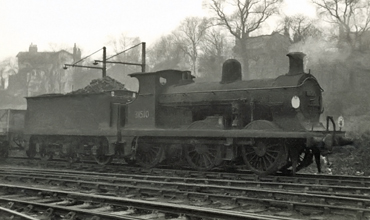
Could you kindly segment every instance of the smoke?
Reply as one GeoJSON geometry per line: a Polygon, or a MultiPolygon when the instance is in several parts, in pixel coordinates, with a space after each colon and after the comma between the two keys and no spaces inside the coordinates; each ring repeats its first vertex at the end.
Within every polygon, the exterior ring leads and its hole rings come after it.
{"type": "Polygon", "coordinates": [[[298,51],[302,52],[306,54],[305,65],[306,67],[313,66],[317,65],[321,63],[332,63],[338,61],[345,61],[349,56],[352,50],[348,49],[343,49],[339,50],[336,42],[330,42],[321,38],[309,37],[303,41],[301,41],[290,46],[289,52],[294,52],[298,51]]]}
{"type": "Polygon", "coordinates": [[[370,51],[364,52],[365,51],[354,50],[348,46],[342,45],[338,47],[337,41],[332,41],[310,37],[305,40],[292,45],[289,49],[292,52],[300,51],[306,54],[305,61],[305,72],[310,72],[318,79],[320,86],[324,89],[323,98],[323,103],[324,109],[323,118],[328,115],[333,116],[335,119],[341,115],[343,116],[346,122],[344,130],[349,131],[353,134],[360,134],[370,130],[368,123],[370,116],[370,97],[368,97],[368,85],[370,82],[370,63],[367,61],[370,60],[370,51]]]}

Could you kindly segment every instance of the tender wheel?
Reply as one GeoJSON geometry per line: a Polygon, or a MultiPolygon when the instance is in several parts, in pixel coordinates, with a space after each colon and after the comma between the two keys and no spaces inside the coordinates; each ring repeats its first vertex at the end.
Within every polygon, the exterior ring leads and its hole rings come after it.
{"type": "Polygon", "coordinates": [[[96,162],[100,165],[105,165],[110,164],[113,159],[113,156],[109,156],[101,154],[97,155],[95,155],[94,158],[96,162]]]}
{"type": "Polygon", "coordinates": [[[26,149],[26,154],[28,158],[33,158],[35,157],[37,153],[36,148],[37,139],[35,137],[31,137],[29,141],[29,147],[27,151],[26,149]]]}
{"type": "Polygon", "coordinates": [[[104,138],[100,138],[96,143],[91,149],[93,153],[95,161],[100,165],[107,165],[111,163],[113,159],[114,155],[107,155],[109,146],[108,140],[104,138]]]}
{"type": "Polygon", "coordinates": [[[197,144],[189,145],[185,147],[185,156],[187,161],[194,169],[201,170],[207,170],[211,169],[216,166],[217,166],[222,163],[221,152],[221,146],[215,146],[204,144],[199,143],[197,144]]]}
{"type": "Polygon", "coordinates": [[[183,156],[183,148],[181,144],[174,144],[167,146],[167,147],[165,151],[165,159],[166,157],[165,164],[168,165],[169,165],[173,167],[181,167],[187,164],[184,157],[183,156]]]}
{"type": "Polygon", "coordinates": [[[41,160],[48,161],[53,159],[53,154],[49,152],[43,151],[42,151],[39,153],[41,160]]]}
{"type": "Polygon", "coordinates": [[[30,150],[26,150],[26,154],[28,158],[34,158],[36,155],[36,151],[29,149],[30,150]]]}
{"type": "Polygon", "coordinates": [[[73,153],[67,157],[67,161],[70,163],[76,163],[80,161],[80,158],[78,154],[74,153],[73,153]]]}
{"type": "Polygon", "coordinates": [[[252,147],[248,145],[242,147],[242,156],[245,163],[251,171],[259,175],[266,175],[273,174],[285,164],[287,159],[287,152],[286,148],[280,141],[276,140],[272,140],[260,139],[261,140],[256,140],[252,147]]]}
{"type": "Polygon", "coordinates": [[[3,158],[7,158],[9,153],[9,148],[8,150],[9,144],[9,142],[7,141],[3,141],[5,142],[0,143],[0,157],[3,158]]]}
{"type": "Polygon", "coordinates": [[[0,157],[3,158],[7,158],[9,154],[8,150],[2,150],[0,153],[0,157]]]}
{"type": "Polygon", "coordinates": [[[41,160],[48,161],[53,159],[53,153],[49,151],[48,153],[47,149],[49,148],[49,150],[51,146],[49,146],[45,143],[42,143],[40,149],[39,155],[40,155],[41,160]]]}
{"type": "Polygon", "coordinates": [[[142,167],[146,168],[150,168],[154,167],[160,163],[163,158],[164,152],[164,147],[159,144],[151,144],[149,140],[145,140],[144,138],[138,138],[137,141],[135,159],[136,157],[136,164],[140,165],[142,167]]]}

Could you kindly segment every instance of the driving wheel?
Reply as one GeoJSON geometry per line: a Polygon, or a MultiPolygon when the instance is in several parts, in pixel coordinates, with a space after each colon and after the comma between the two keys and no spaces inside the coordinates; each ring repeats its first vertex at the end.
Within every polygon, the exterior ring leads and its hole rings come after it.
{"type": "Polygon", "coordinates": [[[217,166],[222,163],[221,152],[221,146],[215,146],[207,144],[197,143],[196,144],[192,144],[185,147],[185,156],[187,161],[194,169],[201,170],[209,170],[216,166],[217,166]]]}
{"type": "Polygon", "coordinates": [[[160,163],[163,158],[164,152],[164,147],[157,143],[154,143],[148,139],[142,138],[137,138],[136,143],[136,154],[135,156],[136,160],[136,164],[140,165],[142,167],[146,168],[150,168],[154,167],[160,163]]]}
{"type": "Polygon", "coordinates": [[[44,149],[39,152],[40,158],[41,160],[48,161],[53,159],[53,153],[45,151],[47,150],[45,149],[44,149]]]}
{"type": "Polygon", "coordinates": [[[258,139],[260,140],[255,140],[253,145],[246,145],[242,147],[242,155],[244,162],[250,170],[259,175],[266,175],[273,174],[285,164],[288,156],[286,147],[278,140],[258,139]]]}
{"type": "Polygon", "coordinates": [[[97,154],[99,155],[94,155],[94,158],[96,162],[100,165],[105,165],[110,164],[113,159],[113,156],[109,156],[102,154],[97,154]]]}

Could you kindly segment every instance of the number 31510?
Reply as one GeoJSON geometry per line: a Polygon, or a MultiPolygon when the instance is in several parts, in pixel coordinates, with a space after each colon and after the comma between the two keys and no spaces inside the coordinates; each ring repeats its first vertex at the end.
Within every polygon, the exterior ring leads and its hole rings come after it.
{"type": "Polygon", "coordinates": [[[148,110],[145,110],[141,111],[135,111],[135,118],[149,118],[149,111],[148,110]]]}

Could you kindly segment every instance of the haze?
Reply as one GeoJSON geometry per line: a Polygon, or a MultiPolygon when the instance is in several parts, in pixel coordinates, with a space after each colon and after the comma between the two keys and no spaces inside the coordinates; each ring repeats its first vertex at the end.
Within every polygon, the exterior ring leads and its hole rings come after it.
{"type": "MultiPolygon", "coordinates": [[[[191,16],[207,16],[208,11],[202,7],[202,0],[89,0],[80,1],[70,0],[0,0],[0,60],[9,57],[15,57],[19,51],[27,51],[30,44],[36,44],[39,51],[58,50],[62,48],[71,48],[76,42],[86,55],[105,45],[110,37],[116,37],[123,33],[133,37],[138,37],[149,46],[159,37],[172,31],[185,18],[191,16]]],[[[285,4],[283,10],[289,15],[296,13],[303,13],[314,16],[314,10],[307,0],[284,0],[285,4]]]]}

